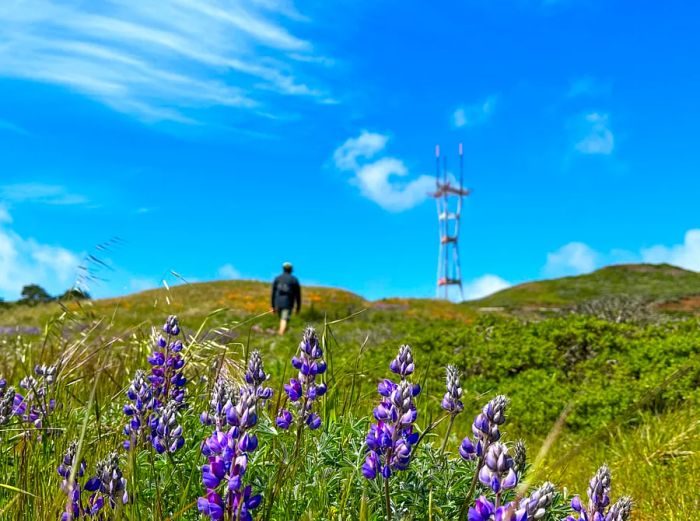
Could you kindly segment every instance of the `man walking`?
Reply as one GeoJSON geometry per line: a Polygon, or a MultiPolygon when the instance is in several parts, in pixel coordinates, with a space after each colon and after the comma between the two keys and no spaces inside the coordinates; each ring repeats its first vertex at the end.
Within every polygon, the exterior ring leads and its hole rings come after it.
{"type": "Polygon", "coordinates": [[[296,304],[296,312],[299,313],[301,305],[301,291],[299,282],[297,278],[291,274],[293,268],[291,263],[285,262],[283,265],[283,273],[275,278],[272,287],[271,302],[272,300],[272,309],[280,316],[279,335],[283,335],[286,332],[289,320],[293,309],[296,304]]]}

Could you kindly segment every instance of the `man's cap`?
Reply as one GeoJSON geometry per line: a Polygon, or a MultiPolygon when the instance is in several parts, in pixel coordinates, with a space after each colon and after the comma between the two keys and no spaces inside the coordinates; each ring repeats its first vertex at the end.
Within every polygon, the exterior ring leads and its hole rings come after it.
{"type": "Polygon", "coordinates": [[[284,270],[285,269],[292,269],[293,266],[292,265],[290,262],[284,262],[282,266],[284,270]]]}

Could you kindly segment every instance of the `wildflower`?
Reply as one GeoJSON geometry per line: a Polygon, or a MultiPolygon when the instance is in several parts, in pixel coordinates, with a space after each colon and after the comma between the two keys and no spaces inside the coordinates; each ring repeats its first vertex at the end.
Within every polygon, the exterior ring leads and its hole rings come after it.
{"type": "Polygon", "coordinates": [[[420,388],[414,385],[405,378],[415,370],[410,347],[404,345],[400,347],[398,356],[391,362],[390,369],[402,377],[398,384],[386,378],[378,384],[378,393],[383,397],[373,412],[377,424],[372,424],[366,437],[367,455],[362,468],[363,475],[368,479],[374,479],[379,472],[387,481],[394,471],[405,470],[409,466],[413,447],[419,439],[418,433],[414,432],[413,425],[417,418],[417,410],[412,400],[420,392],[420,388]]]}
{"type": "Polygon", "coordinates": [[[200,416],[200,421],[205,425],[216,425],[217,429],[222,429],[226,422],[226,410],[229,405],[234,403],[236,399],[236,393],[233,387],[225,378],[220,378],[214,383],[209,404],[210,410],[203,412],[200,416]]]}
{"type": "Polygon", "coordinates": [[[500,494],[503,489],[513,488],[517,483],[517,477],[513,469],[513,459],[508,453],[506,446],[498,442],[489,445],[489,448],[484,459],[484,463],[479,472],[479,480],[485,485],[490,486],[494,493],[500,494]]]}
{"type": "Polygon", "coordinates": [[[546,508],[552,504],[555,492],[554,484],[547,482],[537,489],[528,497],[521,500],[518,505],[517,513],[521,515],[525,515],[527,520],[538,520],[544,517],[546,513],[546,508]]]}
{"type": "Polygon", "coordinates": [[[172,399],[158,414],[151,417],[150,422],[152,433],[152,442],[154,447],[159,454],[166,452],[174,453],[184,445],[183,428],[178,424],[177,413],[180,405],[172,399]]]}
{"type": "Polygon", "coordinates": [[[441,407],[452,415],[455,416],[464,410],[464,406],[460,399],[463,392],[460,385],[459,372],[455,366],[449,365],[447,366],[446,387],[446,393],[445,393],[441,403],[441,407]]]}
{"type": "Polygon", "coordinates": [[[620,499],[606,512],[606,510],[610,503],[611,481],[611,476],[610,471],[607,465],[602,465],[597,471],[589,483],[588,492],[588,502],[587,508],[583,504],[579,495],[574,496],[571,502],[571,507],[578,515],[577,517],[571,516],[566,517],[566,521],[573,521],[577,520],[588,521],[627,521],[631,515],[632,502],[629,497],[624,497],[620,499]]]}
{"type": "Polygon", "coordinates": [[[177,317],[171,314],[166,320],[162,330],[166,336],[158,335],[155,339],[155,350],[147,357],[152,370],[148,376],[141,370],[137,371],[127,393],[131,403],[125,405],[123,411],[130,419],[123,432],[130,438],[122,444],[128,450],[147,437],[158,453],[175,452],[185,444],[181,426],[177,422],[177,412],[186,406],[184,402],[186,380],[182,370],[186,362],[180,353],[184,347],[182,341],[177,338],[181,331],[177,317]]]}
{"type": "Polygon", "coordinates": [[[88,505],[86,509],[92,517],[99,512],[104,506],[106,502],[114,510],[119,503],[124,504],[128,503],[127,482],[123,476],[120,468],[118,456],[116,452],[112,452],[104,459],[98,462],[96,466],[96,474],[85,483],[84,489],[93,493],[88,499],[88,505]]]}
{"type": "Polygon", "coordinates": [[[72,441],[69,446],[60,464],[57,469],[58,474],[63,478],[61,485],[61,489],[68,497],[66,503],[66,508],[61,517],[62,521],[68,521],[80,517],[82,509],[81,506],[81,493],[80,486],[77,479],[83,476],[86,468],[86,463],[84,459],[81,460],[75,474],[75,478],[71,483],[70,479],[73,468],[76,463],[77,445],[77,441],[72,441]]]}
{"type": "Polygon", "coordinates": [[[525,444],[523,440],[518,440],[515,445],[513,458],[514,464],[514,469],[517,475],[521,477],[524,473],[527,461],[527,453],[525,444]]]}
{"type": "Polygon", "coordinates": [[[0,383],[0,425],[5,425],[14,417],[23,414],[24,410],[23,403],[24,398],[19,394],[15,392],[15,388],[11,386],[7,388],[6,380],[1,378],[0,383]]]}
{"type": "Polygon", "coordinates": [[[148,420],[152,403],[152,392],[150,384],[147,380],[144,371],[138,369],[127,391],[127,395],[131,403],[124,405],[123,411],[130,419],[124,429],[124,434],[130,438],[123,443],[124,448],[128,450],[138,442],[143,437],[144,427],[148,425],[148,420]]]}
{"type": "MultiPolygon", "coordinates": [[[[317,377],[325,372],[327,367],[319,341],[315,331],[312,327],[307,327],[299,345],[298,356],[294,356],[291,362],[293,367],[298,370],[298,378],[291,378],[288,384],[284,384],[285,393],[296,409],[298,423],[300,430],[305,422],[313,431],[321,426],[321,419],[313,410],[313,406],[316,400],[327,392],[326,384],[322,382],[317,382],[317,377]]],[[[287,420],[291,415],[290,411],[284,409],[278,414],[277,424],[281,429],[288,429],[292,422],[287,420]]]]}
{"type": "MultiPolygon", "coordinates": [[[[473,455],[483,458],[490,444],[498,441],[501,436],[499,428],[505,421],[505,411],[508,401],[505,396],[499,395],[487,403],[479,414],[475,418],[472,425],[472,431],[474,435],[474,443],[470,439],[468,443],[474,447],[473,455]]],[[[474,458],[460,451],[460,453],[464,459],[472,459],[474,458]]]]}
{"type": "Polygon", "coordinates": [[[271,398],[273,393],[272,388],[263,386],[263,384],[271,377],[264,372],[263,362],[260,353],[256,350],[251,353],[245,377],[246,382],[254,388],[259,397],[266,400],[271,398]]]}
{"type": "MultiPolygon", "coordinates": [[[[213,520],[222,519],[226,514],[232,519],[252,521],[252,511],[260,504],[261,496],[252,494],[252,487],[244,484],[244,478],[248,465],[248,455],[258,448],[258,440],[252,430],[257,423],[257,406],[265,394],[259,393],[254,382],[240,389],[238,398],[234,404],[230,398],[223,408],[223,417],[226,423],[213,421],[216,425],[214,432],[203,442],[201,452],[208,458],[208,463],[202,466],[202,481],[207,490],[206,495],[198,499],[197,505],[200,512],[213,520]]],[[[218,407],[222,399],[222,393],[216,396],[216,406],[218,407]]]]}

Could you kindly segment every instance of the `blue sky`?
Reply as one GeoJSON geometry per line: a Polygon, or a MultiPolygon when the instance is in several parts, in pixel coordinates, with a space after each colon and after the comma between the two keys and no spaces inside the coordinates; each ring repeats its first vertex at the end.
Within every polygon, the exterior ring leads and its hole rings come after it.
{"type": "Polygon", "coordinates": [[[467,296],[471,298],[526,280],[587,272],[613,262],[669,262],[700,271],[699,158],[697,123],[700,119],[700,39],[695,35],[700,5],[671,0],[653,8],[638,2],[609,0],[408,2],[177,0],[143,1],[14,0],[0,3],[0,298],[16,299],[23,284],[37,282],[56,294],[73,284],[88,254],[102,259],[110,268],[91,263],[98,277],[88,288],[96,296],[117,295],[176,281],[172,269],[191,282],[224,278],[272,278],[283,260],[292,260],[302,282],[344,287],[369,297],[434,295],[438,227],[434,202],[424,196],[432,184],[434,144],[439,143],[453,162],[459,141],[464,143],[467,184],[474,190],[463,213],[462,266],[467,296]],[[121,241],[96,249],[115,236],[121,241]]]}

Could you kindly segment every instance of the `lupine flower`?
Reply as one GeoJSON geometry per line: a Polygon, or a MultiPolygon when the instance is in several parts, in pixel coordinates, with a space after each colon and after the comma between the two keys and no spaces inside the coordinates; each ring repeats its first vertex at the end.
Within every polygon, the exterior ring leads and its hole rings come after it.
{"type": "Polygon", "coordinates": [[[577,520],[588,521],[627,521],[631,515],[632,502],[629,497],[624,497],[619,500],[606,512],[606,510],[610,503],[611,481],[611,476],[610,471],[607,465],[602,465],[597,471],[589,483],[588,492],[589,499],[587,509],[583,504],[579,495],[575,495],[571,502],[572,509],[578,514],[577,517],[571,516],[566,517],[566,521],[573,521],[577,520]]]}
{"type": "Polygon", "coordinates": [[[446,393],[445,393],[441,403],[441,407],[452,415],[455,416],[464,410],[464,406],[460,399],[463,392],[460,384],[459,371],[455,366],[449,365],[447,366],[446,385],[446,393]]]}
{"type": "MultiPolygon", "coordinates": [[[[315,331],[312,327],[306,327],[302,339],[299,345],[298,356],[294,356],[291,362],[294,368],[298,370],[298,377],[290,379],[289,383],[284,385],[284,390],[295,409],[299,428],[305,423],[313,430],[320,428],[321,420],[317,413],[313,412],[313,406],[316,400],[327,392],[326,384],[322,382],[318,383],[316,378],[325,372],[327,367],[319,341],[315,331]]],[[[287,420],[291,415],[290,411],[283,409],[279,414],[276,422],[278,426],[283,429],[289,428],[292,422],[287,420]]]]}
{"type": "Polygon", "coordinates": [[[183,348],[183,342],[176,337],[181,333],[177,316],[172,315],[167,318],[162,331],[167,336],[158,335],[155,340],[155,350],[147,357],[152,369],[147,377],[142,370],[138,370],[126,394],[131,402],[123,407],[123,411],[129,417],[129,422],[124,429],[124,433],[130,438],[122,444],[127,450],[133,447],[147,435],[157,452],[175,452],[185,444],[181,426],[177,422],[177,412],[184,407],[185,389],[186,379],[182,371],[185,361],[180,353],[183,348]]]}
{"type": "Polygon", "coordinates": [[[124,448],[128,450],[133,446],[135,446],[142,437],[148,424],[152,403],[152,393],[151,386],[142,370],[137,370],[133,379],[127,391],[127,395],[131,403],[127,404],[123,407],[123,413],[131,418],[124,428],[124,434],[130,438],[123,443],[124,448]]]}
{"type": "Polygon", "coordinates": [[[513,469],[513,459],[508,453],[506,446],[497,441],[489,446],[488,450],[484,459],[484,463],[479,472],[479,480],[485,485],[490,486],[494,493],[500,494],[503,489],[509,489],[514,487],[517,483],[517,476],[513,469]]]}
{"type": "MultiPolygon", "coordinates": [[[[252,521],[252,511],[260,504],[261,496],[252,494],[252,487],[243,483],[248,464],[248,455],[258,448],[258,438],[250,431],[257,423],[257,403],[264,398],[265,393],[259,393],[254,383],[240,389],[239,397],[235,404],[229,399],[224,406],[223,417],[225,424],[214,421],[216,425],[214,432],[202,444],[201,452],[208,458],[208,463],[202,466],[202,481],[207,490],[206,495],[198,499],[197,505],[200,512],[213,520],[220,520],[227,514],[232,519],[252,521]],[[223,430],[225,426],[231,426],[227,431],[223,430]]],[[[225,393],[221,391],[216,397],[217,408],[225,393]]]]}
{"type": "Polygon", "coordinates": [[[260,353],[256,350],[251,353],[245,377],[247,383],[254,388],[258,397],[267,400],[272,397],[273,391],[271,387],[264,387],[263,384],[271,377],[264,372],[263,362],[260,353]]]}
{"type": "Polygon", "coordinates": [[[506,520],[513,521],[527,521],[527,514],[520,510],[516,511],[515,506],[513,502],[497,507],[484,496],[480,496],[476,501],[473,507],[469,508],[467,521],[502,521],[506,520]]]}
{"type": "Polygon", "coordinates": [[[490,444],[499,440],[501,435],[498,427],[503,424],[505,420],[505,411],[508,401],[505,396],[499,395],[487,403],[479,414],[475,418],[472,425],[472,429],[475,439],[467,442],[463,440],[461,449],[466,446],[474,448],[473,452],[468,452],[465,450],[460,450],[460,454],[465,460],[473,459],[474,455],[483,458],[490,444]]]}
{"type": "Polygon", "coordinates": [[[57,469],[58,474],[63,478],[61,485],[61,489],[68,497],[66,503],[66,508],[61,518],[61,521],[68,521],[79,518],[82,512],[81,497],[80,487],[77,479],[83,476],[85,471],[86,465],[85,459],[82,459],[76,470],[75,478],[71,483],[70,478],[76,457],[77,449],[77,441],[71,441],[61,463],[57,469]]]}
{"type": "MultiPolygon", "coordinates": [[[[38,430],[37,439],[41,439],[43,433],[51,434],[52,430],[44,426],[57,405],[55,399],[50,396],[52,385],[56,382],[57,366],[36,365],[34,369],[34,375],[28,375],[20,381],[20,387],[26,391],[24,395],[16,392],[12,387],[6,389],[6,381],[2,379],[2,386],[0,386],[0,424],[8,423],[11,417],[16,417],[19,422],[24,424],[29,428],[34,428],[38,430]]],[[[29,436],[29,430],[26,430],[25,436],[29,436]]]]}
{"type": "Polygon", "coordinates": [[[552,483],[546,482],[528,497],[523,499],[519,502],[517,512],[520,514],[525,514],[528,521],[542,519],[546,513],[546,508],[552,504],[555,492],[555,488],[552,483]]]}
{"type": "Polygon", "coordinates": [[[177,413],[180,405],[172,399],[167,405],[162,408],[159,414],[153,415],[149,421],[152,433],[152,442],[155,449],[159,454],[166,452],[174,453],[184,445],[183,428],[178,424],[177,413]]]}
{"type": "Polygon", "coordinates": [[[518,440],[515,445],[514,450],[513,458],[514,464],[514,469],[519,478],[524,473],[527,462],[527,452],[525,444],[523,440],[518,440]]]}
{"type": "Polygon", "coordinates": [[[118,456],[116,452],[112,452],[104,459],[98,462],[96,466],[96,474],[85,483],[84,489],[92,493],[88,498],[86,506],[79,508],[89,517],[97,515],[107,503],[114,510],[118,504],[124,504],[128,503],[127,482],[123,476],[120,468],[118,456]]]}
{"type": "Polygon", "coordinates": [[[366,440],[368,451],[361,473],[368,479],[374,479],[379,472],[385,480],[395,471],[405,470],[410,463],[413,445],[417,443],[419,436],[412,428],[417,416],[417,410],[412,399],[420,393],[419,386],[412,384],[405,378],[415,370],[410,347],[404,345],[400,347],[398,356],[391,362],[390,369],[401,376],[401,380],[398,384],[386,378],[378,384],[378,392],[383,398],[373,412],[377,423],[371,425],[366,440]]]}
{"type": "Polygon", "coordinates": [[[222,429],[226,422],[226,409],[230,404],[234,404],[237,398],[236,392],[232,385],[224,378],[219,378],[214,384],[211,395],[209,406],[210,410],[203,412],[200,416],[200,421],[205,425],[216,425],[217,429],[222,429]]]}
{"type": "Polygon", "coordinates": [[[11,386],[8,388],[5,378],[0,379],[0,425],[5,425],[14,417],[23,414],[24,410],[22,406],[24,398],[19,394],[15,392],[15,388],[11,386]]]}

